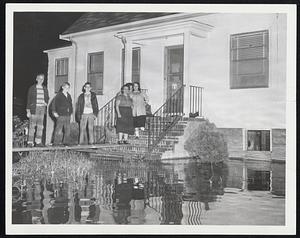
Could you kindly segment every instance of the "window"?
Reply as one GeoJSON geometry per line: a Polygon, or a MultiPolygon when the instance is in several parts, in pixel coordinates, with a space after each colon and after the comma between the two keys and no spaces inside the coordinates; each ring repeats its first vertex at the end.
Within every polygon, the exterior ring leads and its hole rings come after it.
{"type": "Polygon", "coordinates": [[[103,94],[103,80],[104,60],[104,53],[102,52],[98,52],[96,53],[92,53],[88,54],[88,82],[92,83],[91,84],[91,86],[96,94],[101,95],[103,94]]]}
{"type": "MultiPolygon", "coordinates": [[[[141,56],[141,52],[140,48],[133,48],[132,51],[132,82],[140,82],[140,68],[141,56]]],[[[122,52],[122,81],[124,84],[124,69],[125,55],[125,51],[123,47],[122,52]]]]}
{"type": "Polygon", "coordinates": [[[60,88],[63,83],[68,81],[68,58],[59,58],[61,59],[56,59],[55,68],[55,93],[57,93],[58,92],[60,88]]]}
{"type": "Polygon", "coordinates": [[[249,130],[247,133],[247,150],[250,151],[270,151],[270,131],[268,130],[249,130]]]}
{"type": "Polygon", "coordinates": [[[269,67],[269,34],[267,30],[263,31],[253,32],[248,33],[238,34],[231,35],[230,40],[230,89],[247,88],[268,87],[269,67]]]}
{"type": "Polygon", "coordinates": [[[140,48],[134,48],[132,51],[132,80],[133,84],[135,82],[140,82],[140,48]]]}

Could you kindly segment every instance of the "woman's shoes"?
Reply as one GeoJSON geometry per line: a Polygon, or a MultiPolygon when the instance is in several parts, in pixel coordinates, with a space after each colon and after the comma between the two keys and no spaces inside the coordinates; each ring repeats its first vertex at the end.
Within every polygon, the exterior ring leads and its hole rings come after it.
{"type": "Polygon", "coordinates": [[[139,139],[139,136],[135,136],[135,139],[139,139]]]}
{"type": "Polygon", "coordinates": [[[123,142],[124,144],[128,144],[130,143],[126,140],[124,140],[123,142]]]}
{"type": "Polygon", "coordinates": [[[123,144],[123,141],[118,140],[120,141],[116,142],[119,144],[123,144]]]}

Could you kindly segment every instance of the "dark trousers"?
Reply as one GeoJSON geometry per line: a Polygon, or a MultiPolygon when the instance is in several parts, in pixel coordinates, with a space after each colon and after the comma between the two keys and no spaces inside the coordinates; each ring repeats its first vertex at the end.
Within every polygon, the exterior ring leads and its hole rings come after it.
{"type": "Polygon", "coordinates": [[[70,116],[60,116],[57,118],[56,125],[56,126],[54,134],[54,143],[55,145],[62,144],[63,141],[63,144],[69,144],[70,142],[70,116]]]}

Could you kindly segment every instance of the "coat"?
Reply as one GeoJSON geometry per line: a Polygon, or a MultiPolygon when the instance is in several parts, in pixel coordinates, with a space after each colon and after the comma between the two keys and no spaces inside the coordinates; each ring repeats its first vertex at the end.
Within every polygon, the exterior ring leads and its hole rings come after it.
{"type": "MultiPolygon", "coordinates": [[[[80,122],[83,112],[85,103],[84,99],[85,101],[84,93],[82,93],[78,98],[78,99],[76,107],[76,121],[79,122],[80,122]]],[[[97,117],[99,111],[97,98],[95,93],[93,92],[91,92],[91,105],[92,103],[93,114],[97,117]]]]}
{"type": "MultiPolygon", "coordinates": [[[[36,101],[37,96],[37,92],[36,83],[29,88],[27,95],[27,104],[26,109],[29,110],[30,110],[31,114],[35,114],[36,110],[36,105],[37,99],[36,101]]],[[[44,99],[45,103],[48,103],[49,99],[49,94],[47,89],[44,85],[43,87],[44,93],[44,99]]],[[[45,112],[46,114],[46,109],[45,112]]]]}
{"type": "Polygon", "coordinates": [[[70,116],[73,112],[72,100],[70,95],[68,92],[67,97],[60,91],[57,94],[53,100],[52,106],[52,110],[53,114],[54,112],[58,113],[59,116],[70,116]]]}

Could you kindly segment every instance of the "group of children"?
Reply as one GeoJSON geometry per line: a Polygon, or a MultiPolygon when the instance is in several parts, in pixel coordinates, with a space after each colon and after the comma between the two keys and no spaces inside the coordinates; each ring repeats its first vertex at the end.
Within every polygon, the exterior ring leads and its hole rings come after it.
{"type": "MultiPolygon", "coordinates": [[[[138,82],[133,83],[128,83],[122,86],[121,90],[116,96],[115,111],[116,109],[116,131],[118,134],[118,144],[128,144],[128,135],[135,135],[136,138],[139,138],[139,131],[145,129],[146,113],[146,106],[148,102],[147,94],[143,93],[138,82]]],[[[47,106],[49,102],[49,95],[47,87],[43,86],[44,78],[44,74],[38,74],[36,78],[36,84],[31,86],[28,92],[26,109],[29,120],[29,128],[27,146],[31,147],[35,146],[40,147],[44,146],[42,142],[42,138],[44,123],[44,117],[47,112],[47,106]]],[[[50,114],[56,119],[53,142],[53,146],[68,145],[72,144],[70,136],[71,132],[70,126],[71,116],[73,113],[73,105],[71,95],[69,94],[70,86],[69,82],[64,82],[61,86],[60,90],[56,95],[50,105],[50,114]]],[[[82,92],[79,96],[76,104],[75,119],[79,123],[80,127],[79,144],[85,144],[85,138],[88,138],[88,144],[92,145],[95,143],[94,132],[95,119],[97,118],[99,110],[97,98],[95,93],[91,91],[92,89],[90,81],[83,85],[82,92]]]]}

